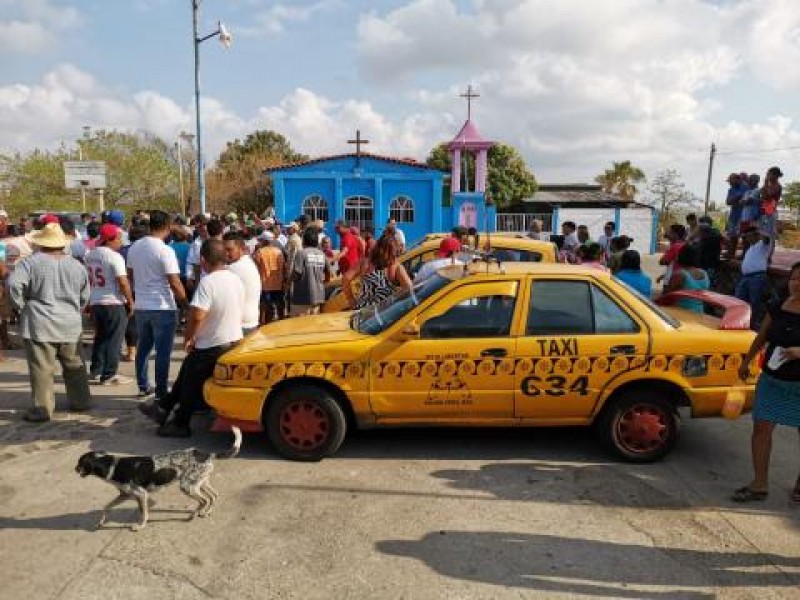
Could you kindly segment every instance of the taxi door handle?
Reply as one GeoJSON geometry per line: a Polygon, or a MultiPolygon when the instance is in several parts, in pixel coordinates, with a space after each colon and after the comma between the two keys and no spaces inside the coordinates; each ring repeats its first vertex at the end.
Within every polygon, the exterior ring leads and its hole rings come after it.
{"type": "Polygon", "coordinates": [[[481,357],[503,357],[507,356],[508,352],[505,348],[490,348],[488,349],[484,349],[481,353],[481,357]]]}
{"type": "Polygon", "coordinates": [[[632,345],[618,345],[610,348],[610,354],[616,354],[614,355],[624,354],[628,355],[631,354],[635,354],[636,350],[636,346],[632,345]]]}

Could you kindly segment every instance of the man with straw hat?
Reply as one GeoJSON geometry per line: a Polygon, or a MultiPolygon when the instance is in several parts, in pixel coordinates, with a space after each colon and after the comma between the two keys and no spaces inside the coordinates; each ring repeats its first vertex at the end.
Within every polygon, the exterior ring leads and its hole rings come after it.
{"type": "Polygon", "coordinates": [[[57,359],[62,368],[70,410],[81,411],[90,408],[90,396],[86,367],[81,353],[80,340],[82,329],[81,312],[89,300],[90,290],[87,272],[82,264],[63,252],[69,241],[58,223],[48,223],[40,230],[32,233],[27,237],[37,252],[18,262],[9,282],[11,301],[20,312],[20,329],[25,346],[34,406],[22,416],[26,421],[35,422],[49,421],[55,409],[54,383],[53,378],[57,359]]]}

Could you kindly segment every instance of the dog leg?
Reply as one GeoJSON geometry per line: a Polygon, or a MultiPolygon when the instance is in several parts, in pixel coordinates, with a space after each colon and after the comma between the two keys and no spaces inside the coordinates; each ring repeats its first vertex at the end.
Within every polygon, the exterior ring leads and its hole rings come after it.
{"type": "Polygon", "coordinates": [[[199,485],[195,483],[191,483],[182,481],[180,487],[181,491],[198,503],[197,507],[192,512],[187,520],[191,520],[195,518],[204,507],[206,506],[207,502],[204,496],[200,494],[198,489],[199,485]]]}
{"type": "Polygon", "coordinates": [[[149,496],[147,491],[141,488],[139,488],[132,491],[137,501],[139,507],[141,518],[140,522],[130,526],[132,531],[139,531],[145,527],[149,518],[148,501],[149,496]]]}
{"type": "Polygon", "coordinates": [[[198,491],[206,500],[206,506],[199,511],[198,516],[202,517],[206,517],[210,515],[213,509],[214,502],[214,498],[207,488],[207,482],[202,482],[198,487],[198,491]]]}
{"type": "Polygon", "coordinates": [[[97,530],[98,529],[102,528],[107,520],[108,512],[115,507],[125,500],[129,498],[129,495],[123,492],[120,492],[117,497],[110,501],[104,508],[100,518],[96,526],[97,530]]]}

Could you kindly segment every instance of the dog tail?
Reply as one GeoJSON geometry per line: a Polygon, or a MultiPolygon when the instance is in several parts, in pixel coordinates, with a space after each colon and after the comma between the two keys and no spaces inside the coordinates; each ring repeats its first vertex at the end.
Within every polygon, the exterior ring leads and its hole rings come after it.
{"type": "Polygon", "coordinates": [[[219,459],[225,459],[232,458],[238,455],[241,447],[242,441],[242,437],[241,430],[236,426],[232,426],[232,431],[235,439],[233,444],[230,449],[222,453],[219,453],[214,456],[219,459]]]}

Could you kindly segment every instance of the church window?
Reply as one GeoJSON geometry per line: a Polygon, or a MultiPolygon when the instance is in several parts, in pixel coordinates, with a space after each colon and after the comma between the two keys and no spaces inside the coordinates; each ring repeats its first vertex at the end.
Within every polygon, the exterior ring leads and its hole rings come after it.
{"type": "Polygon", "coordinates": [[[365,196],[352,196],[345,199],[344,209],[345,213],[345,221],[351,226],[356,226],[360,229],[367,227],[374,227],[374,212],[373,199],[365,196]]]}
{"type": "Polygon", "coordinates": [[[390,218],[394,219],[397,223],[414,223],[414,205],[412,199],[407,196],[398,196],[391,201],[390,208],[390,218]]]}
{"type": "Polygon", "coordinates": [[[308,217],[310,221],[321,220],[327,222],[329,221],[328,203],[322,196],[314,194],[306,197],[303,201],[302,210],[304,215],[308,217]]]}

